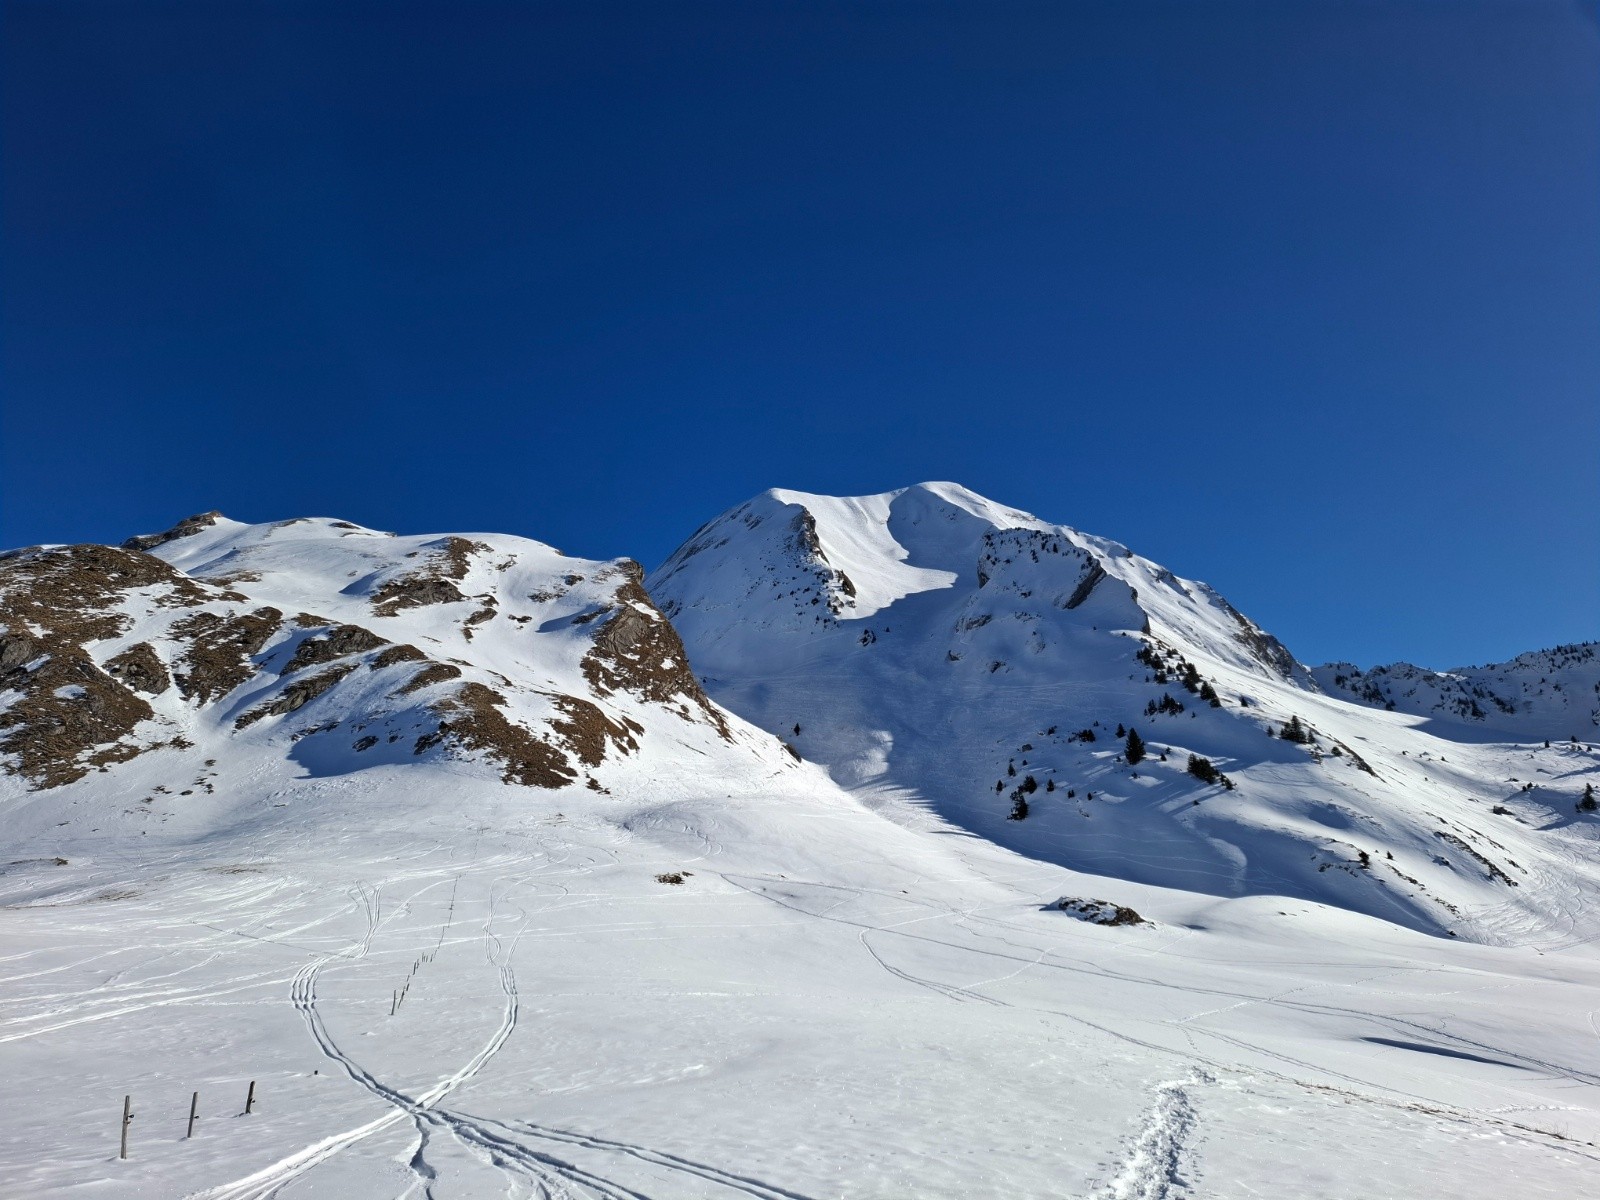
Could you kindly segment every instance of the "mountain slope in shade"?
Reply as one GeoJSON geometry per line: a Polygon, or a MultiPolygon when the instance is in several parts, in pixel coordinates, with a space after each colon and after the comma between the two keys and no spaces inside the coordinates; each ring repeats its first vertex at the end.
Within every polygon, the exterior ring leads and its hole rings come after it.
{"type": "Polygon", "coordinates": [[[1600,760],[1584,745],[1458,744],[1429,735],[1415,715],[1374,710],[1326,694],[1316,675],[1207,585],[1179,577],[1119,545],[994,503],[951,483],[930,483],[876,496],[840,498],[770,490],[703,527],[647,579],[647,587],[677,626],[712,696],[732,710],[783,738],[865,797],[899,792],[929,803],[943,816],[1000,844],[1084,871],[1220,895],[1271,894],[1314,899],[1432,932],[1493,942],[1564,938],[1600,880],[1595,824],[1575,807],[1600,760]],[[1143,762],[1128,763],[1122,732],[1133,728],[1149,749],[1143,762]]]}

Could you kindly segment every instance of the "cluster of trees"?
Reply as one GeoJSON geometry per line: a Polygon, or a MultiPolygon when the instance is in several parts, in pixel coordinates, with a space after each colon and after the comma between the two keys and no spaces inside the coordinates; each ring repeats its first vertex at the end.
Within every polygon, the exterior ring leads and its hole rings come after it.
{"type": "Polygon", "coordinates": [[[1147,703],[1144,714],[1148,717],[1152,717],[1160,713],[1175,715],[1181,714],[1184,710],[1184,705],[1175,699],[1168,693],[1164,692],[1159,701],[1153,700],[1147,703]]]}
{"type": "Polygon", "coordinates": [[[1215,707],[1220,707],[1222,702],[1213,685],[1201,677],[1197,667],[1174,650],[1160,651],[1151,643],[1144,641],[1136,655],[1137,660],[1150,668],[1154,683],[1165,684],[1173,674],[1183,687],[1215,707]]]}
{"type": "Polygon", "coordinates": [[[1283,740],[1302,745],[1313,743],[1313,736],[1309,728],[1301,722],[1297,715],[1292,715],[1290,719],[1282,728],[1278,735],[1283,740]]]}
{"type": "Polygon", "coordinates": [[[1234,783],[1228,776],[1218,770],[1208,758],[1192,754],[1188,758],[1187,772],[1206,784],[1219,785],[1230,791],[1234,789],[1234,783]]]}

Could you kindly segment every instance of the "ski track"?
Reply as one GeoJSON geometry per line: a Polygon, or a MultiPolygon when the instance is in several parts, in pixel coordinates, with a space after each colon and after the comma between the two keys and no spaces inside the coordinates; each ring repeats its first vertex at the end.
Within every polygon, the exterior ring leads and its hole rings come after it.
{"type": "MultiPolygon", "coordinates": [[[[505,940],[495,932],[497,900],[494,881],[481,931],[485,959],[496,969],[505,1003],[500,1024],[483,1046],[455,1072],[415,1096],[384,1082],[353,1059],[330,1034],[318,1005],[317,982],[324,968],[336,962],[353,963],[366,957],[382,921],[377,888],[359,887],[356,893],[367,911],[367,931],[351,950],[326,955],[300,969],[291,986],[291,1000],[321,1052],[368,1092],[390,1106],[389,1113],[319,1141],[239,1180],[191,1194],[188,1200],[271,1200],[286,1186],[354,1144],[410,1120],[418,1136],[406,1162],[415,1179],[403,1195],[432,1200],[437,1173],[427,1159],[433,1134],[444,1131],[485,1164],[524,1179],[543,1200],[650,1200],[646,1194],[528,1143],[528,1139],[632,1158],[657,1168],[757,1200],[811,1200],[805,1195],[677,1155],[618,1140],[524,1122],[498,1121],[442,1107],[442,1102],[490,1063],[518,1026],[519,994],[511,960],[529,917],[523,910],[516,934],[505,940]]],[[[436,947],[443,944],[444,931],[455,919],[458,881],[436,947]]]]}

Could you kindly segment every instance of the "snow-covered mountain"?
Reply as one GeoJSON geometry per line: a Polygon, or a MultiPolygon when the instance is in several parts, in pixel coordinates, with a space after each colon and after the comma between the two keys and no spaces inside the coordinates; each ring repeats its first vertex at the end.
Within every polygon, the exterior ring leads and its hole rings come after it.
{"type": "Polygon", "coordinates": [[[1401,662],[1363,670],[1349,663],[1326,664],[1312,672],[1327,692],[1367,705],[1433,719],[1445,727],[1444,736],[1460,739],[1478,737],[1506,740],[1594,741],[1600,738],[1600,643],[1589,642],[1524,653],[1508,662],[1439,672],[1401,662]]]}
{"type": "Polygon", "coordinates": [[[246,526],[210,512],[117,547],[88,545],[29,548],[0,558],[0,685],[9,695],[0,717],[0,746],[10,772],[35,789],[75,785],[109,772],[143,820],[204,826],[235,794],[233,781],[251,775],[336,777],[381,766],[433,763],[522,786],[548,790],[579,782],[601,790],[608,763],[686,745],[698,753],[793,764],[774,741],[729,719],[700,691],[675,631],[643,591],[638,564],[572,559],[536,541],[498,535],[399,537],[324,518],[246,526]]]}
{"type": "MultiPolygon", "coordinates": [[[[1379,712],[1328,693],[1373,678],[1313,672],[1206,584],[1180,578],[1118,544],[999,505],[951,483],[934,483],[853,499],[771,490],[705,525],[645,581],[678,628],[713,698],[827,766],[841,784],[864,791],[901,788],[964,827],[1027,854],[1096,873],[1219,895],[1272,894],[1314,899],[1430,931],[1495,942],[1567,935],[1574,897],[1600,885],[1597,826],[1576,807],[1600,761],[1587,743],[1525,744],[1444,741],[1402,706],[1379,712]],[[1133,729],[1148,749],[1142,761],[1128,762],[1126,730],[1133,729]]],[[[1576,649],[1548,668],[1552,691],[1594,675],[1593,657],[1576,649]]]]}
{"type": "Polygon", "coordinates": [[[501,534],[395,536],[324,518],[245,526],[208,513],[121,546],[35,546],[0,559],[0,1193],[33,1198],[443,1200],[783,1200],[1005,1197],[1158,1200],[1203,1196],[1583,1196],[1600,1166],[1596,819],[1574,809],[1597,764],[1589,743],[1522,738],[1345,698],[1215,593],[1106,542],[939,484],[853,500],[769,492],[706,526],[648,581],[632,561],[593,562],[501,534]],[[1127,728],[1142,735],[1147,756],[1129,763],[1127,728]]]}

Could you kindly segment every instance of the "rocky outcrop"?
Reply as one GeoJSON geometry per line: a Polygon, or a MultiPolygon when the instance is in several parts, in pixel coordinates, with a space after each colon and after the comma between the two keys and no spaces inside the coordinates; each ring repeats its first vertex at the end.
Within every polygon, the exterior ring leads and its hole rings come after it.
{"type": "Polygon", "coordinates": [[[0,676],[0,689],[21,694],[0,713],[0,754],[8,755],[7,772],[25,777],[35,787],[48,788],[70,783],[99,768],[134,757],[147,748],[130,739],[140,723],[154,716],[149,704],[97,667],[81,647],[58,643],[40,662],[15,667],[0,676]]]}
{"type": "Polygon", "coordinates": [[[187,517],[171,528],[161,533],[131,537],[121,544],[124,550],[147,551],[201,531],[216,524],[224,516],[220,511],[213,510],[187,517]]]}
{"type": "Polygon", "coordinates": [[[176,623],[171,630],[173,634],[188,645],[181,663],[173,673],[181,696],[204,704],[227,693],[249,680],[257,671],[251,660],[282,626],[283,615],[277,608],[263,607],[249,614],[226,616],[207,611],[198,612],[176,623]]]}
{"type": "Polygon", "coordinates": [[[161,695],[171,687],[171,680],[165,665],[148,642],[140,642],[107,661],[105,665],[106,672],[134,691],[148,695],[161,695]]]}
{"type": "Polygon", "coordinates": [[[583,661],[583,671],[590,684],[602,695],[623,690],[645,701],[677,707],[684,716],[697,715],[713,724],[725,738],[731,735],[722,713],[709,701],[688,663],[687,653],[676,630],[658,610],[642,586],[643,570],[637,563],[625,559],[623,567],[627,580],[615,592],[616,601],[583,661]]]}
{"type": "Polygon", "coordinates": [[[444,539],[439,552],[427,561],[424,566],[381,584],[374,593],[371,601],[374,612],[381,616],[392,616],[406,609],[446,603],[460,602],[468,599],[455,584],[465,578],[473,552],[488,550],[485,545],[461,537],[451,536],[444,539]]]}
{"type": "Polygon", "coordinates": [[[417,740],[415,752],[421,754],[441,743],[465,752],[482,754],[501,765],[503,782],[541,788],[560,788],[577,780],[578,772],[571,766],[565,754],[524,727],[509,720],[501,711],[506,698],[479,682],[465,684],[433,707],[442,716],[436,731],[417,740]]]}
{"type": "Polygon", "coordinates": [[[314,666],[388,645],[387,640],[360,626],[341,624],[331,628],[325,636],[309,638],[301,643],[280,673],[286,675],[314,666]]]}
{"type": "Polygon", "coordinates": [[[271,701],[248,710],[235,721],[235,729],[243,729],[266,717],[291,713],[325,693],[357,668],[353,662],[336,666],[312,676],[293,681],[271,701]]]}
{"type": "Polygon", "coordinates": [[[204,590],[163,562],[139,552],[92,544],[19,551],[0,559],[0,690],[17,693],[0,715],[0,753],[6,756],[5,770],[43,789],[70,783],[99,768],[134,757],[148,748],[133,737],[138,726],[154,712],[134,689],[154,696],[169,686],[166,670],[150,646],[142,643],[113,658],[104,669],[97,665],[88,647],[124,634],[133,621],[122,609],[136,593],[155,606],[185,606],[206,598],[204,590]]]}

